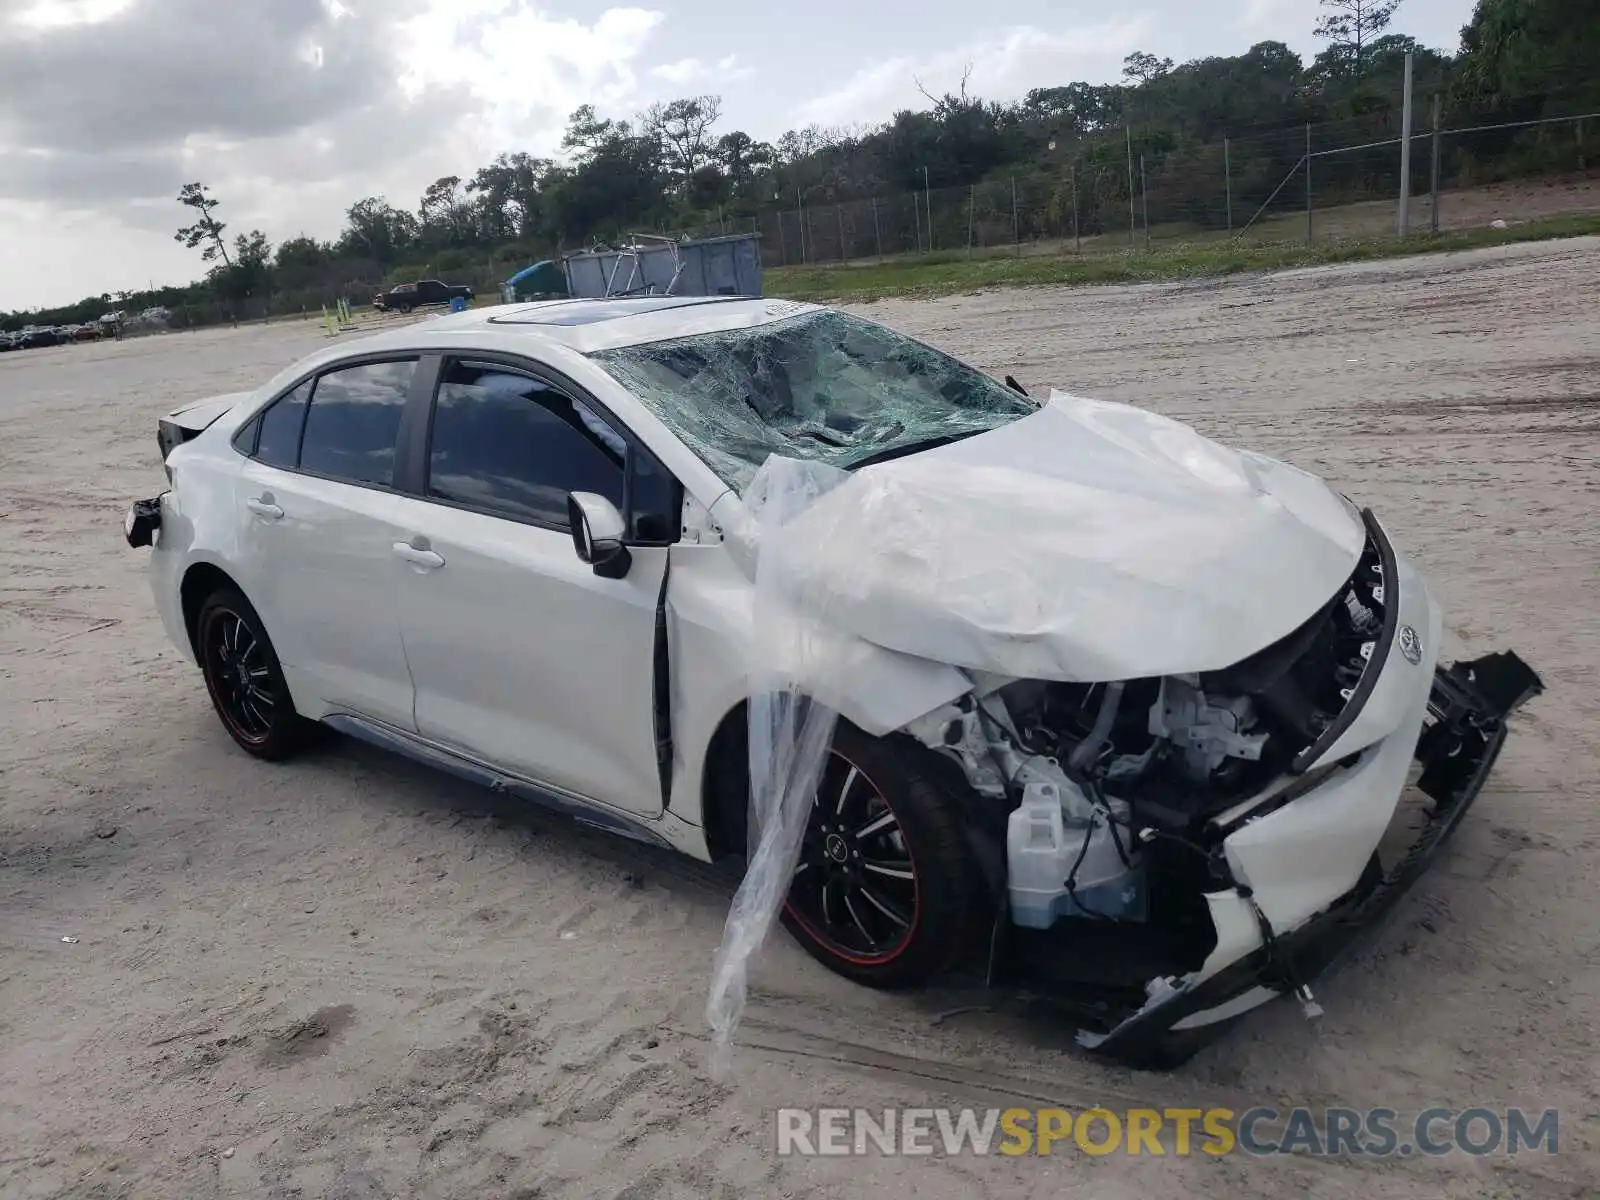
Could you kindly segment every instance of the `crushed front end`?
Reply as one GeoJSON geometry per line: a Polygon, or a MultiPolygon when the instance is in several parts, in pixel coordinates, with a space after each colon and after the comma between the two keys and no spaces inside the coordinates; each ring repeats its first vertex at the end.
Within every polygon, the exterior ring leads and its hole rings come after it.
{"type": "Polygon", "coordinates": [[[1240,1015],[1279,994],[1293,993],[1315,1014],[1309,982],[1424,870],[1478,794],[1504,742],[1507,718],[1543,684],[1513,653],[1439,666],[1440,617],[1422,579],[1367,511],[1365,546],[1355,570],[1338,592],[1294,632],[1232,667],[1213,672],[1092,684],[995,680],[909,727],[910,733],[957,762],[988,815],[978,821],[1003,866],[994,872],[1002,921],[989,967],[991,981],[1044,991],[1068,1003],[1083,1027],[1082,1044],[1127,1061],[1157,1066],[1179,1061],[1240,1015]],[[1409,782],[1432,802],[1409,842],[1387,865],[1380,853],[1409,782]]]}

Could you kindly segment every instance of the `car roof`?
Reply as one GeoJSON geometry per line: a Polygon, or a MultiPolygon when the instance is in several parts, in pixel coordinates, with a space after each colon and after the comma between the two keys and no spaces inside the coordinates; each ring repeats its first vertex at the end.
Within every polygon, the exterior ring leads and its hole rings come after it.
{"type": "Polygon", "coordinates": [[[430,342],[503,346],[524,341],[532,351],[539,343],[553,343],[583,354],[695,334],[746,328],[777,321],[802,312],[819,310],[819,306],[791,301],[747,297],[645,296],[624,298],[559,300],[493,306],[439,315],[421,322],[361,339],[362,350],[428,346],[430,342]]]}

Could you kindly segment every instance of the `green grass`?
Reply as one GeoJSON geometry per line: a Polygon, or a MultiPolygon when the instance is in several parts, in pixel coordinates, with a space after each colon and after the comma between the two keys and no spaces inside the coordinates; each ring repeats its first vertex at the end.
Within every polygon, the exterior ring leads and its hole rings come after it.
{"type": "Polygon", "coordinates": [[[1149,252],[1130,250],[1052,256],[967,258],[960,254],[942,253],[886,263],[771,268],[763,274],[766,295],[802,300],[865,301],[896,296],[936,296],[1001,286],[1070,285],[1177,280],[1386,258],[1600,234],[1600,214],[1537,219],[1504,229],[1482,228],[1437,234],[1341,241],[1311,247],[1289,244],[1243,244],[1227,241],[1158,246],[1149,252]]]}

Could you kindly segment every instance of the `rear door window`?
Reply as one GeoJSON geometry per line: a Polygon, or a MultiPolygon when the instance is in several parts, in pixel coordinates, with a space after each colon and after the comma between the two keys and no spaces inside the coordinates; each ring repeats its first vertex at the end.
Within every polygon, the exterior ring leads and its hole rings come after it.
{"type": "Polygon", "coordinates": [[[312,389],[312,380],[307,380],[267,408],[261,417],[255,457],[264,464],[293,470],[299,463],[299,444],[308,402],[312,389]]]}
{"type": "Polygon", "coordinates": [[[306,415],[299,459],[299,469],[344,481],[369,485],[392,486],[398,433],[417,359],[355,365],[330,371],[318,377],[306,415]]]}

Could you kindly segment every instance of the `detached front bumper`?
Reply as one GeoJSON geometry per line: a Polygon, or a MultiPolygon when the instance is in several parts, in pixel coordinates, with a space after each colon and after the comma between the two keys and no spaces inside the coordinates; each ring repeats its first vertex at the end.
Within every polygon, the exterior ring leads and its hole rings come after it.
{"type": "Polygon", "coordinates": [[[1274,935],[1264,921],[1258,948],[1196,982],[1157,981],[1145,1006],[1104,1036],[1084,1038],[1094,1049],[1132,1063],[1159,1066],[1181,1060],[1228,1025],[1236,1017],[1278,994],[1297,992],[1308,1006],[1313,1005],[1307,984],[1347,954],[1429,867],[1482,789],[1504,745],[1509,715],[1544,688],[1539,676],[1513,653],[1505,652],[1435,669],[1428,705],[1429,722],[1416,744],[1415,757],[1422,769],[1417,785],[1435,804],[1415,841],[1391,869],[1384,871],[1375,852],[1357,885],[1330,907],[1286,934],[1274,935]]]}

